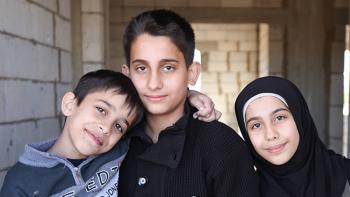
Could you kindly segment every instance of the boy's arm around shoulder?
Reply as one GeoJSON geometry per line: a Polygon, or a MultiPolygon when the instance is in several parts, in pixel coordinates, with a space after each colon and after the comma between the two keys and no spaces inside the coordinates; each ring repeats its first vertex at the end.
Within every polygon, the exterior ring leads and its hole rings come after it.
{"type": "Polygon", "coordinates": [[[257,173],[254,168],[251,156],[246,145],[241,137],[232,129],[226,125],[216,121],[214,121],[212,131],[210,131],[211,135],[212,135],[209,140],[208,154],[206,159],[209,164],[209,169],[207,179],[211,184],[213,188],[215,196],[226,197],[252,197],[259,196],[258,181],[257,173]]]}

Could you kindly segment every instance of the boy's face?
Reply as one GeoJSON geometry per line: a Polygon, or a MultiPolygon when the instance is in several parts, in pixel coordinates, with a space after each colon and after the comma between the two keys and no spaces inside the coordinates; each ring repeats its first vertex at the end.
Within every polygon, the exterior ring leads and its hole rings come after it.
{"type": "Polygon", "coordinates": [[[78,105],[73,93],[68,93],[63,97],[62,108],[63,113],[67,118],[63,133],[66,138],[64,140],[69,141],[65,144],[70,147],[63,147],[71,153],[66,157],[73,158],[85,158],[91,155],[97,155],[109,151],[120,139],[125,133],[129,126],[133,121],[135,117],[135,113],[129,113],[130,111],[125,104],[126,95],[117,94],[113,88],[109,90],[101,90],[87,94],[83,101],[78,105]]]}
{"type": "Polygon", "coordinates": [[[146,109],[148,114],[158,116],[169,115],[172,117],[181,117],[184,109],[184,104],[187,94],[187,87],[188,83],[194,85],[199,74],[198,65],[192,65],[187,69],[183,53],[174,45],[168,37],[164,36],[154,36],[147,34],[142,34],[131,44],[130,59],[130,67],[123,65],[123,73],[129,75],[138,92],[141,99],[146,109]]]}

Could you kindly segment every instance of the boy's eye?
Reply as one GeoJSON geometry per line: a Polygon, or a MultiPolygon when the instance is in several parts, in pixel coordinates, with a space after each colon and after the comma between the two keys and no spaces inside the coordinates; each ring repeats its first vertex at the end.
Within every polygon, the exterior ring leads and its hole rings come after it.
{"type": "Polygon", "coordinates": [[[120,124],[116,124],[115,127],[117,130],[118,131],[121,133],[124,133],[124,129],[120,124]]]}
{"type": "Polygon", "coordinates": [[[164,64],[163,71],[168,72],[175,70],[175,67],[173,65],[167,64],[165,66],[164,64]]]}
{"type": "Polygon", "coordinates": [[[97,111],[105,115],[106,113],[106,112],[103,108],[99,107],[96,107],[97,111]]]}
{"type": "Polygon", "coordinates": [[[136,71],[139,72],[145,72],[146,71],[146,67],[141,65],[140,65],[136,67],[136,71]]]}

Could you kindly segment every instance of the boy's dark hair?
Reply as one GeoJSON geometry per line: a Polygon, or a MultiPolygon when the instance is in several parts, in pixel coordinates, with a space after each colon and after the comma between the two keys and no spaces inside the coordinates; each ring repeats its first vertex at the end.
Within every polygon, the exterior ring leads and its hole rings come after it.
{"type": "Polygon", "coordinates": [[[137,91],[132,82],[128,77],[121,73],[110,70],[101,69],[96,71],[89,72],[81,77],[73,92],[77,101],[77,105],[80,105],[87,95],[93,93],[97,91],[106,91],[112,89],[114,89],[116,93],[122,95],[126,95],[125,104],[130,110],[129,115],[133,112],[136,112],[136,116],[133,124],[142,116],[143,112],[143,105],[138,95],[137,91]]]}
{"type": "Polygon", "coordinates": [[[187,66],[192,65],[195,46],[195,38],[193,30],[190,24],[182,17],[172,11],[160,9],[161,10],[153,10],[144,12],[135,17],[131,20],[127,26],[123,36],[123,41],[124,51],[126,59],[126,64],[130,67],[130,56],[131,46],[138,36],[145,33],[154,36],[165,36],[171,39],[171,40],[183,54],[185,59],[186,64],[187,66]]]}

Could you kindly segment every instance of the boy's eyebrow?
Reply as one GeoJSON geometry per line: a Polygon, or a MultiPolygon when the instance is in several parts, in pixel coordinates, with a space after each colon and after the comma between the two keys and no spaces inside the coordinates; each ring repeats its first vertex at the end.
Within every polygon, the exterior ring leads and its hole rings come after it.
{"type": "MultiPolygon", "coordinates": [[[[174,62],[178,63],[180,62],[176,59],[168,58],[163,58],[165,59],[161,59],[160,62],[174,62]]],[[[132,64],[135,63],[140,63],[145,64],[149,63],[145,60],[141,59],[136,59],[131,62],[132,64]]]]}

